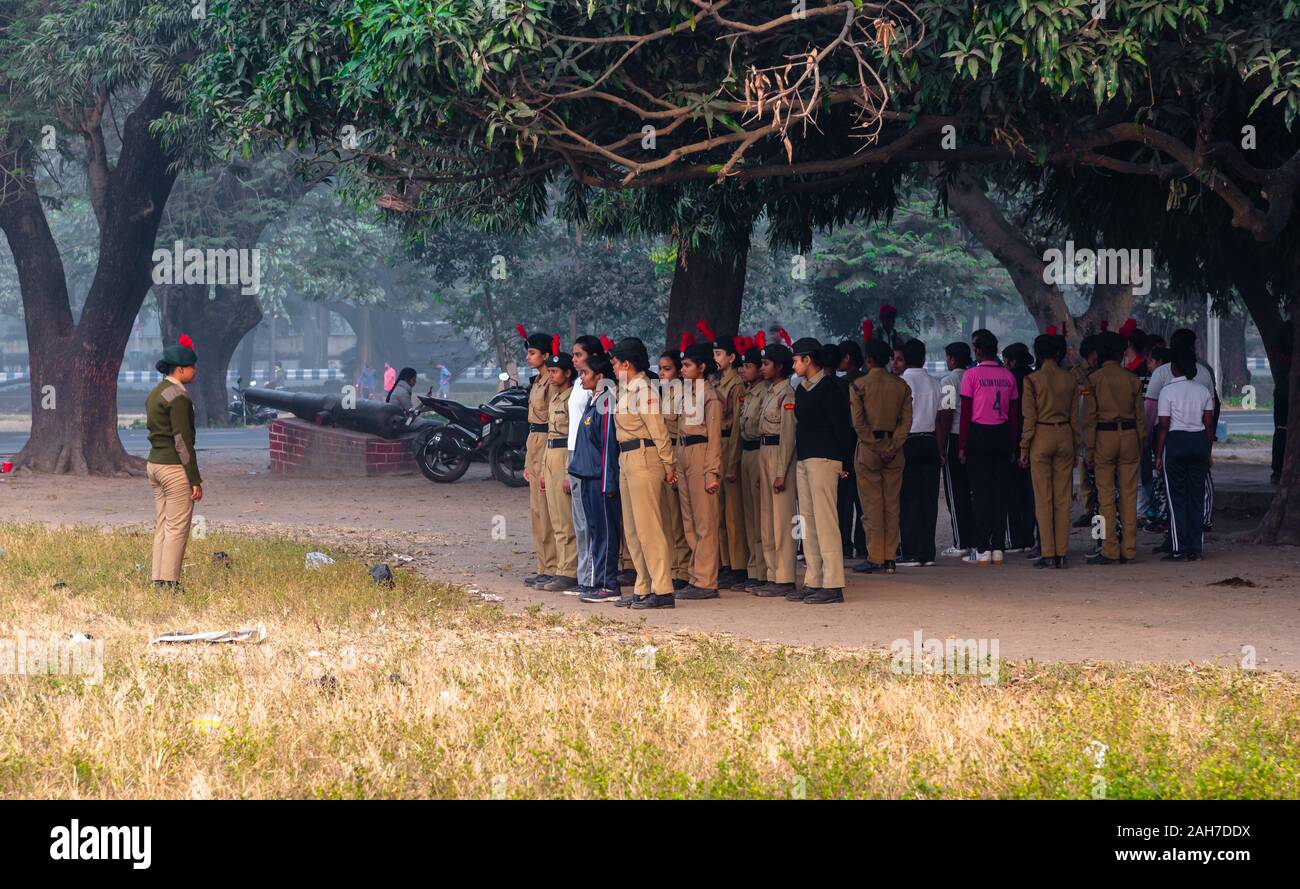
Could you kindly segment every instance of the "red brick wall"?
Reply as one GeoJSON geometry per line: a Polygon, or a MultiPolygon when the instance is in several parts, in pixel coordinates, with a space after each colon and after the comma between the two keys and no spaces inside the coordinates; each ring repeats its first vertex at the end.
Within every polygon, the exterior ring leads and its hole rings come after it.
{"type": "Polygon", "coordinates": [[[414,473],[417,469],[408,439],[390,440],[366,433],[318,425],[296,418],[274,420],[269,427],[270,453],[270,468],[273,473],[294,476],[341,477],[359,477],[386,474],[414,473]]]}

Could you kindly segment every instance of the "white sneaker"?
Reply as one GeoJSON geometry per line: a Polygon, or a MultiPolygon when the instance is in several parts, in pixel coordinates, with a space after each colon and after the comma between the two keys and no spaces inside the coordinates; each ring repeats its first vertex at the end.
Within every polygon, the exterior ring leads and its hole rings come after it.
{"type": "Polygon", "coordinates": [[[917,560],[907,560],[905,561],[900,561],[896,562],[896,567],[919,567],[923,564],[917,560]]]}
{"type": "Polygon", "coordinates": [[[988,566],[990,563],[991,554],[987,551],[982,552],[972,549],[967,556],[962,559],[963,563],[969,565],[988,566]]]}
{"type": "Polygon", "coordinates": [[[1004,562],[1004,552],[1000,550],[993,550],[991,554],[991,562],[995,565],[1002,565],[1004,562]]]}
{"type": "Polygon", "coordinates": [[[931,567],[935,565],[935,561],[926,561],[922,563],[922,567],[931,567]]]}
{"type": "Polygon", "coordinates": [[[971,551],[967,548],[961,548],[953,546],[955,547],[948,547],[942,551],[941,556],[946,557],[966,557],[971,551]]]}

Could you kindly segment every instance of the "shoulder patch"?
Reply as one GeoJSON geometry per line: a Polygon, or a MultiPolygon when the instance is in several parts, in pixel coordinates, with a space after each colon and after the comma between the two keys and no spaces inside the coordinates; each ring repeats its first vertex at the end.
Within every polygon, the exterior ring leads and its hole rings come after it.
{"type": "Polygon", "coordinates": [[[791,411],[795,409],[795,404],[792,402],[787,402],[783,404],[783,409],[787,410],[791,410],[791,411]]]}
{"type": "Polygon", "coordinates": [[[175,399],[181,392],[180,388],[173,384],[164,389],[160,394],[161,399],[166,403],[169,403],[175,399]]]}

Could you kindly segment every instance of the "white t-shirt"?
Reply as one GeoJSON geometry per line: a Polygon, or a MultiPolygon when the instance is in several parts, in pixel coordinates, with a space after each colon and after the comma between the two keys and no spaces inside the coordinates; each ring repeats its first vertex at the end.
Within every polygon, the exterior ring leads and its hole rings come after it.
{"type": "Polygon", "coordinates": [[[576,447],[576,440],[581,423],[582,416],[592,397],[592,393],[585,389],[580,382],[575,381],[568,399],[568,412],[569,416],[568,433],[568,450],[572,453],[576,447]]]}
{"type": "Polygon", "coordinates": [[[904,370],[901,377],[912,389],[912,422],[910,433],[934,432],[937,412],[941,401],[941,392],[939,384],[922,368],[909,367],[904,370]]]}
{"type": "Polygon", "coordinates": [[[1158,417],[1170,417],[1169,431],[1204,432],[1203,413],[1213,410],[1213,397],[1206,386],[1197,384],[1196,379],[1190,380],[1180,376],[1174,378],[1162,386],[1158,400],[1158,417]]]}
{"type": "Polygon", "coordinates": [[[960,406],[960,396],[962,381],[966,368],[958,368],[951,371],[942,378],[939,384],[939,410],[958,410],[960,406]],[[945,403],[946,397],[949,403],[945,403]]]}
{"type": "MultiPolygon", "coordinates": [[[[1175,379],[1175,375],[1172,362],[1167,362],[1153,372],[1148,382],[1144,398],[1157,401],[1163,388],[1175,379]]],[[[1197,359],[1197,375],[1190,381],[1206,389],[1213,396],[1217,389],[1213,368],[1197,359]]]]}

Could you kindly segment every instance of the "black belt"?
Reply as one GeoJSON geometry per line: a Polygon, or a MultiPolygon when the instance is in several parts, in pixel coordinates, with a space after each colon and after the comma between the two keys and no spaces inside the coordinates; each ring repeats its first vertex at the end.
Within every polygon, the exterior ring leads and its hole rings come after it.
{"type": "Polygon", "coordinates": [[[1057,421],[1053,422],[1043,421],[1037,421],[1037,425],[1052,426],[1062,426],[1069,425],[1070,421],[1066,420],[1067,421],[1057,421]]]}
{"type": "Polygon", "coordinates": [[[909,437],[920,436],[935,436],[937,432],[933,431],[920,431],[909,433],[909,437]]]}
{"type": "Polygon", "coordinates": [[[619,443],[619,448],[620,452],[628,452],[636,450],[642,447],[652,447],[655,442],[651,439],[636,439],[619,443]]]}
{"type": "Polygon", "coordinates": [[[681,438],[681,443],[686,446],[708,443],[708,435],[688,435],[681,438]]]}
{"type": "Polygon", "coordinates": [[[878,440],[886,438],[890,433],[883,431],[873,431],[874,438],[878,440]]]}
{"type": "Polygon", "coordinates": [[[549,428],[547,423],[534,423],[530,422],[528,425],[530,433],[547,433],[549,428]]]}
{"type": "Polygon", "coordinates": [[[752,441],[745,440],[742,444],[742,450],[745,451],[757,450],[760,446],[760,441],[756,440],[752,441]]]}
{"type": "Polygon", "coordinates": [[[1129,430],[1136,429],[1136,422],[1131,420],[1122,420],[1124,421],[1104,422],[1098,422],[1095,428],[1099,431],[1108,431],[1129,430]]]}
{"type": "Polygon", "coordinates": [[[548,439],[547,443],[547,447],[551,449],[567,447],[567,438],[560,438],[558,439],[548,439]]]}
{"type": "Polygon", "coordinates": [[[767,446],[780,445],[780,435],[763,435],[760,440],[762,445],[767,446]]]}
{"type": "Polygon", "coordinates": [[[678,442],[678,438],[675,436],[671,436],[669,439],[671,445],[675,446],[678,442]]]}

